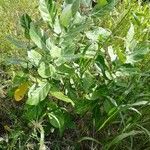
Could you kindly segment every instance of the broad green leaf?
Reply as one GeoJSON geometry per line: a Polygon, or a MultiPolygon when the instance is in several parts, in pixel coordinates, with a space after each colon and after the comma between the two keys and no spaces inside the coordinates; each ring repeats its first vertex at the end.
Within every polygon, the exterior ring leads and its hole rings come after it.
{"type": "Polygon", "coordinates": [[[129,53],[130,49],[134,35],[135,31],[134,30],[134,25],[131,23],[130,27],[127,33],[125,43],[127,53],[128,51],[129,53]]]}
{"type": "Polygon", "coordinates": [[[116,51],[116,53],[119,59],[122,63],[125,63],[126,59],[126,57],[122,51],[121,52],[120,48],[117,48],[116,51]]]}
{"type": "Polygon", "coordinates": [[[130,54],[127,54],[126,58],[127,57],[126,63],[130,63],[133,64],[143,59],[145,55],[149,53],[150,51],[150,44],[147,42],[140,42],[142,43],[138,43],[134,48],[130,54]]]}
{"type": "Polygon", "coordinates": [[[133,39],[135,31],[134,30],[134,25],[131,23],[130,27],[126,36],[126,41],[130,43],[133,39]]]}
{"type": "Polygon", "coordinates": [[[85,53],[85,57],[88,58],[94,58],[95,55],[98,49],[98,44],[94,42],[87,48],[87,49],[85,53]]]}
{"type": "Polygon", "coordinates": [[[112,46],[109,46],[108,49],[108,53],[111,59],[111,62],[115,61],[117,57],[117,55],[116,55],[112,46]]]}
{"type": "Polygon", "coordinates": [[[61,16],[60,17],[60,21],[63,26],[66,27],[68,26],[72,18],[72,4],[68,4],[63,10],[61,16]]]}
{"type": "Polygon", "coordinates": [[[61,73],[61,74],[70,75],[68,76],[74,75],[74,68],[69,66],[70,65],[64,64],[60,65],[58,68],[57,66],[57,71],[61,73]]]}
{"type": "Polygon", "coordinates": [[[64,116],[62,112],[61,113],[61,109],[60,111],[55,111],[51,113],[48,113],[49,119],[50,119],[50,123],[56,128],[61,128],[59,129],[63,128],[64,124],[64,116]]]}
{"type": "Polygon", "coordinates": [[[73,106],[75,105],[73,101],[67,96],[62,93],[62,92],[54,90],[51,90],[50,92],[52,96],[67,103],[71,103],[72,107],[73,106]]]}
{"type": "Polygon", "coordinates": [[[28,94],[28,98],[26,103],[30,105],[36,105],[40,102],[44,100],[47,96],[49,92],[50,88],[50,84],[47,82],[43,82],[39,84],[38,85],[34,84],[33,85],[29,90],[28,94]]]}
{"type": "Polygon", "coordinates": [[[83,75],[82,79],[84,90],[86,91],[90,90],[90,88],[93,84],[94,80],[94,76],[92,76],[92,74],[88,71],[86,71],[83,75]]]}
{"type": "Polygon", "coordinates": [[[56,73],[55,67],[51,64],[47,64],[43,62],[41,62],[38,69],[38,74],[43,78],[45,78],[54,77],[56,73]]]}
{"type": "Polygon", "coordinates": [[[36,66],[38,66],[40,61],[42,57],[42,55],[35,50],[31,50],[27,52],[28,54],[28,58],[31,63],[36,66]]]}
{"type": "Polygon", "coordinates": [[[30,25],[30,36],[33,42],[41,49],[45,49],[46,51],[46,47],[44,42],[42,38],[42,34],[40,30],[41,29],[38,29],[32,22],[30,25]]]}
{"type": "Polygon", "coordinates": [[[89,97],[89,100],[95,100],[105,96],[107,96],[108,92],[108,90],[107,86],[103,85],[99,86],[93,91],[89,97]]]}
{"type": "Polygon", "coordinates": [[[58,16],[56,16],[54,26],[54,31],[56,34],[60,34],[61,33],[61,29],[60,22],[58,16]]]}
{"type": "Polygon", "coordinates": [[[105,63],[105,61],[103,57],[104,56],[98,55],[96,59],[96,61],[95,66],[98,72],[101,72],[105,79],[109,79],[106,74],[105,71],[109,70],[108,69],[108,68],[105,63]]]}
{"type": "Polygon", "coordinates": [[[98,27],[96,28],[91,31],[86,32],[86,34],[87,38],[94,42],[96,42],[100,40],[101,41],[105,40],[111,33],[109,33],[111,32],[101,27],[98,27]]]}
{"type": "Polygon", "coordinates": [[[25,32],[25,37],[28,39],[30,39],[29,31],[30,29],[30,24],[32,21],[29,15],[27,14],[23,14],[21,17],[20,22],[22,27],[24,28],[25,32]]]}
{"type": "Polygon", "coordinates": [[[50,113],[48,113],[49,120],[51,124],[52,125],[56,128],[58,128],[60,132],[60,134],[61,136],[65,128],[65,123],[67,123],[67,120],[65,119],[67,119],[64,112],[59,108],[60,109],[57,109],[50,113]]]}
{"type": "Polygon", "coordinates": [[[50,52],[51,58],[53,58],[53,59],[61,57],[61,48],[60,48],[53,44],[51,40],[50,39],[49,37],[46,41],[46,44],[47,48],[50,52]]]}
{"type": "Polygon", "coordinates": [[[36,120],[41,118],[43,114],[44,115],[45,114],[44,109],[45,111],[45,103],[43,100],[43,103],[39,103],[41,104],[34,106],[36,105],[25,105],[24,109],[24,113],[23,117],[25,117],[25,119],[28,119],[26,120],[31,121],[36,120]]]}
{"type": "Polygon", "coordinates": [[[42,17],[44,21],[49,22],[50,25],[52,25],[53,19],[53,17],[55,13],[55,5],[53,0],[39,0],[39,9],[42,17]]]}

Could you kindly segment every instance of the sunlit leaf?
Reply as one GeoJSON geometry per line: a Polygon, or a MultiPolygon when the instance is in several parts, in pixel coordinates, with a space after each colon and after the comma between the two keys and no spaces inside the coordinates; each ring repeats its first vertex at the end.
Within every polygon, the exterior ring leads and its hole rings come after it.
{"type": "Polygon", "coordinates": [[[42,38],[42,34],[39,28],[37,27],[32,23],[30,25],[30,36],[32,41],[41,49],[45,49],[46,51],[46,47],[45,43],[42,38]]]}
{"type": "Polygon", "coordinates": [[[41,62],[38,69],[38,74],[43,78],[45,78],[54,77],[56,72],[55,67],[51,64],[47,64],[43,62],[41,62]]]}
{"type": "Polygon", "coordinates": [[[44,100],[49,92],[50,88],[50,84],[48,82],[44,82],[40,84],[37,84],[39,85],[33,84],[33,85],[29,90],[28,95],[28,99],[26,103],[30,105],[36,105],[40,102],[44,100]]]}
{"type": "Polygon", "coordinates": [[[52,22],[52,18],[51,18],[49,10],[51,9],[47,8],[50,6],[48,6],[49,4],[47,3],[51,1],[43,0],[39,0],[39,9],[42,17],[44,21],[47,21],[51,23],[52,22]]]}
{"type": "Polygon", "coordinates": [[[98,5],[103,6],[107,4],[108,4],[107,0],[98,0],[98,5]]]}
{"type": "Polygon", "coordinates": [[[42,57],[42,55],[36,51],[35,50],[31,50],[27,52],[28,54],[28,58],[31,63],[36,66],[38,66],[42,57]]]}
{"type": "Polygon", "coordinates": [[[64,9],[62,12],[61,16],[60,17],[61,24],[65,27],[67,27],[69,24],[71,20],[72,16],[72,4],[68,4],[64,9]]]}
{"type": "Polygon", "coordinates": [[[51,90],[50,92],[52,96],[58,99],[67,103],[71,103],[72,107],[73,106],[75,105],[73,101],[67,96],[62,93],[62,92],[54,90],[51,90]]]}

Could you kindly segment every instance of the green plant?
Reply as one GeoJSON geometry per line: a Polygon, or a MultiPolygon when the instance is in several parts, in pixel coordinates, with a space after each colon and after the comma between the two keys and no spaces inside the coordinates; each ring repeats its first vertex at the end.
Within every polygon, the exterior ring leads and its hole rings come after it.
{"type": "MultiPolygon", "coordinates": [[[[139,127],[138,124],[144,113],[143,111],[149,109],[149,100],[145,97],[149,97],[147,86],[146,91],[140,94],[137,92],[142,91],[140,87],[144,88],[143,76],[146,76],[140,70],[138,63],[144,59],[145,55],[149,53],[150,47],[148,39],[149,30],[147,18],[136,12],[132,8],[135,3],[121,3],[115,0],[109,1],[99,1],[93,9],[92,4],[90,0],[76,0],[57,2],[50,0],[39,0],[39,9],[41,14],[41,18],[35,22],[25,13],[21,18],[21,24],[24,29],[28,42],[24,44],[27,51],[27,57],[20,60],[23,73],[14,77],[14,85],[16,89],[21,91],[24,84],[29,84],[29,89],[26,103],[22,110],[21,117],[25,123],[29,124],[29,128],[33,129],[34,134],[37,139],[39,137],[40,148],[45,149],[44,141],[45,131],[59,131],[60,136],[63,136],[65,130],[74,129],[75,131],[80,129],[79,135],[76,135],[79,143],[86,140],[90,140],[92,149],[99,144],[103,149],[118,148],[121,140],[129,137],[127,147],[132,149],[134,141],[133,137],[139,134],[145,138],[145,135],[149,135],[149,131],[142,125],[142,120],[139,127]],[[116,18],[115,22],[111,17],[107,28],[101,25],[108,23],[105,19],[109,19],[110,10],[112,17],[116,18]],[[120,10],[118,3],[125,11],[120,15],[115,12],[120,10]],[[126,28],[122,30],[125,21],[131,19],[127,24],[126,28]],[[142,94],[142,99],[137,98],[142,94]],[[86,137],[81,138],[82,135],[86,135],[86,137]],[[140,23],[142,25],[139,30],[140,23]],[[102,133],[102,137],[99,135],[102,133]]],[[[144,9],[145,13],[148,12],[148,6],[143,6],[136,4],[140,12],[144,9]]],[[[21,96],[20,101],[26,95],[23,91],[16,96],[21,96]]]]}

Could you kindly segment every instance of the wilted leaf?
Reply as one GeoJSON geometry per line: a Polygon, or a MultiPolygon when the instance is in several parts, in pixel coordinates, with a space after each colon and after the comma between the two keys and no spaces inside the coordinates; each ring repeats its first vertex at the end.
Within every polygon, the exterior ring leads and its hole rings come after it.
{"type": "Polygon", "coordinates": [[[28,89],[28,83],[27,82],[22,84],[16,89],[16,90],[14,94],[15,101],[21,101],[24,97],[28,89]]]}

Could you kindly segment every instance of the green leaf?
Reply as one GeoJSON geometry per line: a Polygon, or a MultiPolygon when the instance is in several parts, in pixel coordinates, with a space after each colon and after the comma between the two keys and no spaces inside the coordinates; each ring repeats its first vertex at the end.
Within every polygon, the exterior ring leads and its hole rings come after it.
{"type": "Polygon", "coordinates": [[[41,29],[38,29],[32,22],[30,25],[30,36],[32,40],[40,49],[44,49],[47,50],[46,45],[45,47],[45,43],[42,39],[42,34],[40,30],[41,29]]]}
{"type": "MultiPolygon", "coordinates": [[[[131,46],[132,48],[132,45],[133,41],[132,43],[134,36],[134,32],[135,34],[134,29],[134,25],[131,23],[130,27],[127,33],[125,43],[127,53],[128,51],[129,53],[131,46]]],[[[134,45],[135,45],[135,44],[134,43],[134,45]]]]}
{"type": "Polygon", "coordinates": [[[61,29],[60,22],[58,16],[56,16],[54,26],[54,31],[56,34],[60,34],[61,33],[61,29]]]}
{"type": "Polygon", "coordinates": [[[111,147],[112,146],[118,143],[124,139],[130,136],[134,136],[138,134],[142,134],[144,132],[140,131],[133,131],[135,130],[131,131],[127,133],[123,133],[115,138],[116,139],[111,140],[113,141],[111,142],[105,146],[105,150],[109,150],[111,147]]]}
{"type": "Polygon", "coordinates": [[[126,59],[126,57],[122,51],[121,52],[120,48],[117,48],[116,51],[116,53],[119,59],[122,63],[125,63],[126,59]]]}
{"type": "Polygon", "coordinates": [[[131,53],[126,56],[127,58],[126,63],[130,63],[133,64],[143,59],[145,55],[149,53],[150,51],[150,44],[147,42],[140,42],[142,43],[138,43],[135,47],[131,53]]]}
{"type": "Polygon", "coordinates": [[[98,129],[99,132],[102,128],[104,128],[115,116],[116,118],[116,114],[117,116],[120,110],[118,108],[117,110],[113,110],[113,114],[112,112],[111,115],[102,123],[98,129]]]}
{"type": "Polygon", "coordinates": [[[108,49],[108,53],[111,60],[111,62],[115,61],[117,56],[114,51],[114,50],[112,46],[109,46],[108,49]]]}
{"type": "Polygon", "coordinates": [[[53,113],[48,113],[49,119],[50,119],[50,123],[56,128],[61,128],[62,125],[61,124],[59,120],[55,114],[53,113]]]}
{"type": "Polygon", "coordinates": [[[99,40],[102,41],[106,39],[111,33],[111,32],[101,27],[98,27],[96,28],[91,31],[86,32],[86,34],[87,38],[94,42],[99,41],[99,40]]]}
{"type": "Polygon", "coordinates": [[[64,125],[64,117],[63,113],[59,108],[59,110],[51,112],[52,113],[48,113],[49,119],[50,119],[50,123],[56,128],[60,128],[61,129],[64,125]]]}
{"type": "Polygon", "coordinates": [[[110,3],[109,1],[107,5],[106,2],[103,0],[101,4],[103,5],[101,5],[97,4],[94,8],[92,14],[94,16],[102,16],[113,10],[113,9],[116,5],[119,0],[111,0],[110,3]]]}
{"type": "Polygon", "coordinates": [[[72,18],[72,4],[68,4],[63,10],[61,16],[60,17],[60,21],[63,26],[66,27],[68,26],[72,18]]]}
{"type": "Polygon", "coordinates": [[[74,68],[69,66],[70,65],[64,64],[60,65],[58,68],[57,66],[57,71],[61,73],[61,74],[70,75],[68,76],[74,75],[74,68]]]}
{"type": "Polygon", "coordinates": [[[40,0],[39,3],[39,9],[42,17],[44,21],[49,22],[50,25],[52,25],[54,14],[55,16],[55,4],[53,0],[40,0]]]}
{"type": "Polygon", "coordinates": [[[98,4],[99,6],[103,6],[107,4],[108,4],[107,0],[98,0],[98,4]]]}
{"type": "Polygon", "coordinates": [[[96,66],[97,70],[103,74],[104,78],[108,80],[109,79],[106,74],[106,70],[108,70],[108,68],[105,63],[105,61],[103,57],[104,56],[98,55],[96,59],[96,66]]]}
{"type": "Polygon", "coordinates": [[[62,93],[62,92],[54,90],[51,90],[50,92],[52,96],[67,103],[71,103],[72,107],[73,106],[75,105],[73,101],[67,96],[62,93]]]}
{"type": "Polygon", "coordinates": [[[75,0],[72,5],[72,15],[75,16],[80,6],[80,0],[75,0]]]}
{"type": "Polygon", "coordinates": [[[127,33],[126,38],[127,43],[129,43],[133,40],[134,34],[135,33],[134,30],[134,25],[131,23],[130,27],[127,33]]]}
{"type": "Polygon", "coordinates": [[[38,66],[40,61],[42,57],[42,55],[36,51],[35,50],[31,50],[27,52],[28,54],[28,58],[29,60],[33,65],[38,66]]]}
{"type": "Polygon", "coordinates": [[[38,74],[43,78],[45,78],[54,77],[56,72],[55,67],[51,64],[47,64],[43,62],[41,62],[38,69],[38,74]]]}
{"type": "Polygon", "coordinates": [[[61,48],[60,48],[53,44],[50,38],[49,37],[46,41],[46,45],[48,49],[50,52],[51,58],[56,59],[54,58],[59,58],[61,55],[61,48]]]}
{"type": "Polygon", "coordinates": [[[40,102],[44,100],[47,96],[49,92],[50,88],[50,84],[47,82],[43,82],[37,86],[38,85],[34,84],[33,85],[30,89],[28,93],[28,98],[26,103],[30,105],[36,105],[40,102]]]}
{"type": "Polygon", "coordinates": [[[26,38],[29,39],[30,39],[29,31],[30,29],[30,24],[32,21],[29,15],[27,14],[23,14],[21,17],[20,22],[22,27],[24,28],[25,32],[24,33],[26,38]]]}

